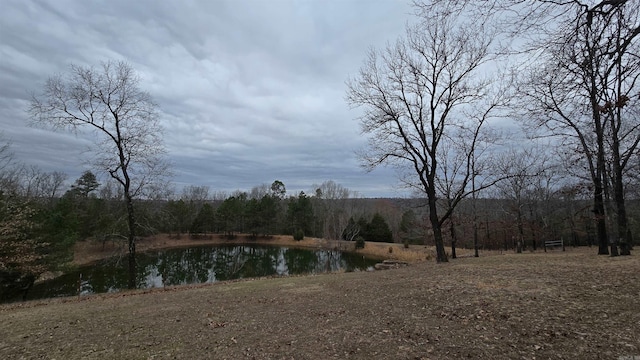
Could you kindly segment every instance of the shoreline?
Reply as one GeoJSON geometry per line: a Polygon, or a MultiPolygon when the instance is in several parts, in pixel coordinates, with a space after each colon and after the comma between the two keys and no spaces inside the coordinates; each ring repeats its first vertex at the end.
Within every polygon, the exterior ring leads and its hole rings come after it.
{"type": "MultiPolygon", "coordinates": [[[[283,246],[295,248],[318,249],[332,249],[359,254],[376,259],[384,260],[388,259],[414,263],[432,259],[434,251],[431,246],[411,245],[406,249],[403,244],[395,243],[383,243],[367,242],[364,249],[355,249],[355,243],[346,241],[321,239],[317,238],[305,238],[300,241],[295,241],[291,235],[275,235],[268,237],[262,237],[252,238],[245,234],[239,234],[235,239],[229,239],[219,234],[206,235],[206,238],[192,238],[187,234],[178,235],[158,234],[152,236],[141,238],[136,242],[136,253],[142,253],[176,248],[200,246],[235,245],[252,245],[283,246]]],[[[77,242],[74,246],[74,255],[71,265],[76,266],[88,265],[111,257],[127,255],[126,243],[111,241],[101,242],[96,240],[88,239],[77,242]]]]}

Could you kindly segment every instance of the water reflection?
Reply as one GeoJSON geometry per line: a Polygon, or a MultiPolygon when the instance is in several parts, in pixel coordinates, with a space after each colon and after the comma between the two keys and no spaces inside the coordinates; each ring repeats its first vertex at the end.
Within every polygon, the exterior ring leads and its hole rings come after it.
{"type": "MultiPolygon", "coordinates": [[[[234,279],[276,275],[283,275],[330,272],[343,270],[349,272],[369,269],[377,262],[358,255],[332,250],[313,250],[293,248],[243,245],[238,246],[198,247],[166,250],[151,254],[141,254],[137,256],[138,269],[137,288],[150,288],[184,284],[207,283],[234,279]]],[[[97,293],[112,292],[127,288],[128,280],[126,268],[128,260],[124,257],[80,268],[76,271],[37,285],[27,294],[29,299],[97,293]]]]}

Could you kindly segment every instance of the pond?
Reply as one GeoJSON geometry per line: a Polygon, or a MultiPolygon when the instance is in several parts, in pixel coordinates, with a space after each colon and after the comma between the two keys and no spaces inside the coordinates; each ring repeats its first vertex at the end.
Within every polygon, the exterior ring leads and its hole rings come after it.
{"type": "MultiPolygon", "coordinates": [[[[361,255],[331,250],[315,250],[281,247],[242,245],[214,246],[207,246],[164,250],[153,253],[137,254],[137,288],[142,289],[186,284],[209,283],[233,279],[342,271],[346,272],[371,270],[377,261],[365,258],[361,255]]],[[[83,295],[87,294],[113,292],[126,289],[128,284],[127,257],[121,257],[82,267],[51,280],[37,284],[28,293],[27,300],[43,298],[83,295]]]]}

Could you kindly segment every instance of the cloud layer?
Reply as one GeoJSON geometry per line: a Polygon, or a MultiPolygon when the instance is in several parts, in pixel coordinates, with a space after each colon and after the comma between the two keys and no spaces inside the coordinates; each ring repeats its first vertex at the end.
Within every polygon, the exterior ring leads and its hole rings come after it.
{"type": "Polygon", "coordinates": [[[345,101],[345,81],[359,70],[369,47],[380,47],[400,36],[412,10],[405,2],[398,0],[353,0],[299,1],[295,0],[161,1],[4,1],[0,20],[0,124],[6,137],[10,138],[18,160],[50,171],[57,170],[76,178],[86,167],[82,154],[90,139],[28,127],[27,107],[30,92],[38,92],[48,76],[68,71],[70,64],[97,65],[104,60],[127,60],[141,76],[141,87],[150,93],[159,106],[169,158],[173,165],[175,185],[207,185],[214,191],[244,190],[279,179],[292,191],[308,190],[314,185],[330,179],[365,196],[401,196],[392,170],[382,169],[367,174],[359,167],[354,151],[365,146],[357,120],[359,110],[349,109],[345,101]]]}

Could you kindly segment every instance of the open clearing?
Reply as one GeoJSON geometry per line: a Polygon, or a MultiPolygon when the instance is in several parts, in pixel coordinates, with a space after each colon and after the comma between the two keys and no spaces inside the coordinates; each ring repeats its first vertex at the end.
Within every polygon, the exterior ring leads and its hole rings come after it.
{"type": "Polygon", "coordinates": [[[321,359],[334,358],[357,359],[623,359],[640,358],[640,262],[637,257],[596,256],[596,248],[570,249],[565,252],[557,251],[461,258],[442,264],[421,262],[396,270],[248,280],[231,282],[32,302],[0,306],[0,358],[95,359],[321,359]]]}

